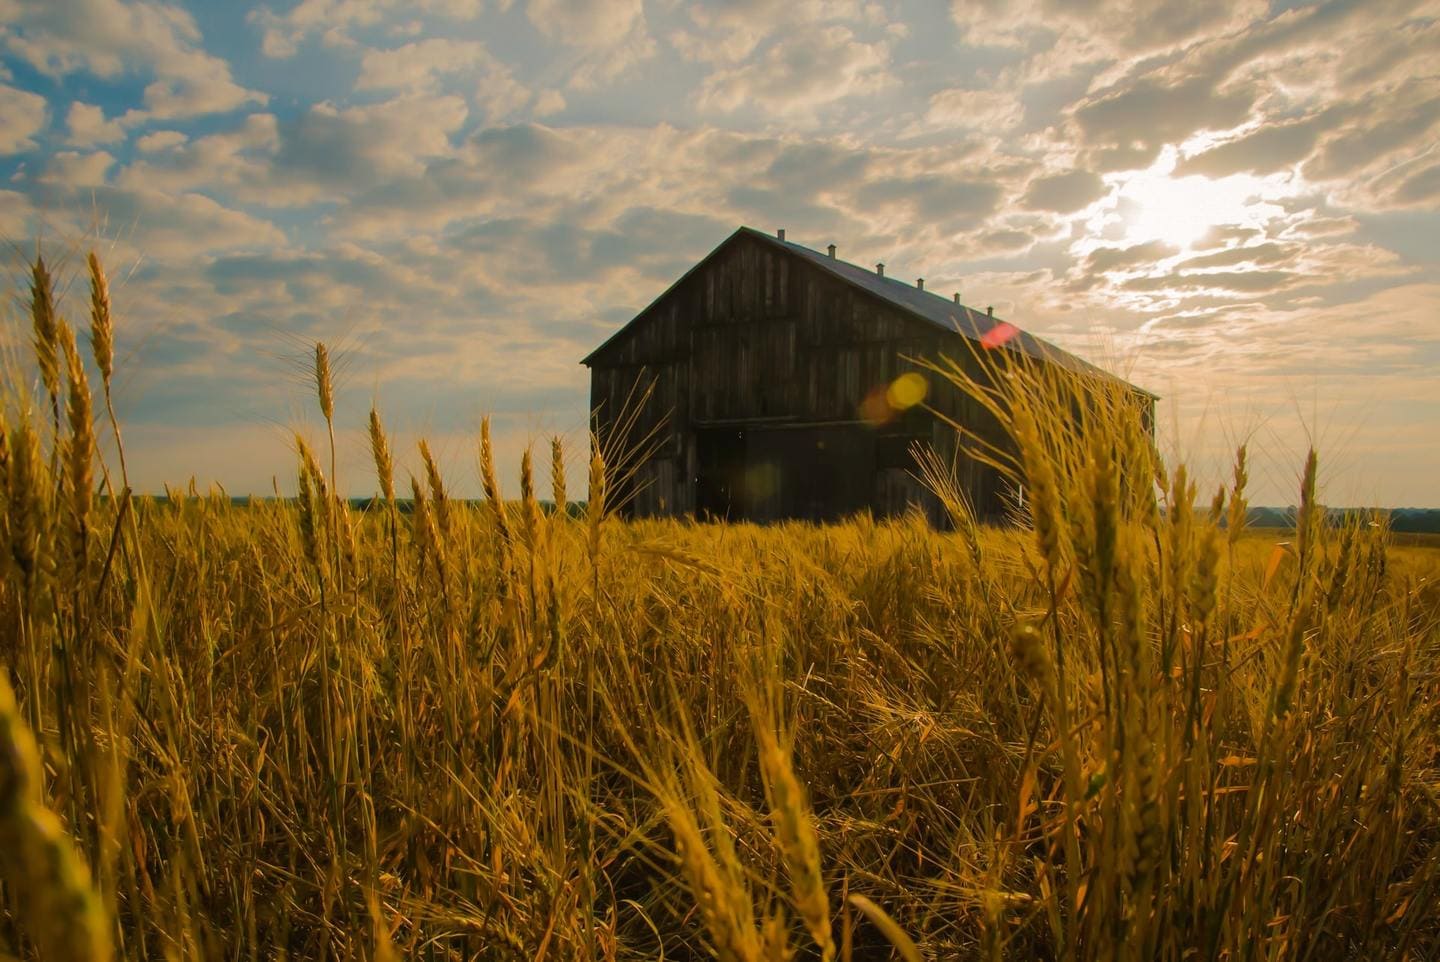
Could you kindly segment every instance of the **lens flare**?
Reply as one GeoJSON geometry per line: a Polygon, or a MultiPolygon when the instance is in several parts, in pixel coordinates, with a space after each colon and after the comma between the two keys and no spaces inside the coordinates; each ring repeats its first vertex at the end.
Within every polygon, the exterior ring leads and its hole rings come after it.
{"type": "Polygon", "coordinates": [[[894,412],[888,401],[886,387],[882,385],[876,387],[869,391],[858,407],[858,413],[861,419],[872,427],[882,426],[893,420],[894,412]]]}
{"type": "Polygon", "coordinates": [[[922,403],[928,392],[928,383],[921,374],[914,372],[906,372],[893,381],[886,392],[886,399],[890,407],[897,411],[903,411],[922,403]]]}
{"type": "Polygon", "coordinates": [[[1001,321],[981,336],[980,343],[983,348],[990,350],[1000,347],[1015,337],[1019,332],[1018,328],[1007,322],[1001,321]]]}

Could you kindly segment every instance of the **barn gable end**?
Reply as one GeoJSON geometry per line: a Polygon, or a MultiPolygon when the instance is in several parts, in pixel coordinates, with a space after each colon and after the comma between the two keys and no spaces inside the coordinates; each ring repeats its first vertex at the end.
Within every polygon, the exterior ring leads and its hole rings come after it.
{"type": "MultiPolygon", "coordinates": [[[[636,467],[630,510],[639,515],[705,515],[766,521],[790,518],[828,521],[860,510],[892,515],[914,503],[940,523],[940,507],[912,476],[911,444],[921,441],[947,457],[954,453],[954,433],[919,408],[893,419],[866,417],[866,401],[915,365],[907,357],[966,356],[961,329],[972,312],[943,324],[894,292],[845,275],[861,268],[741,227],[583,361],[592,371],[591,408],[594,428],[604,444],[619,449],[651,437],[647,458],[636,467]],[[634,415],[627,438],[619,438],[619,418],[629,407],[634,415]],[[642,409],[634,404],[646,387],[651,390],[642,409]]],[[[980,464],[961,463],[961,479],[982,513],[999,513],[1003,491],[994,471],[980,464]]],[[[933,383],[929,404],[945,415],[985,431],[986,415],[951,386],[933,383]]]]}

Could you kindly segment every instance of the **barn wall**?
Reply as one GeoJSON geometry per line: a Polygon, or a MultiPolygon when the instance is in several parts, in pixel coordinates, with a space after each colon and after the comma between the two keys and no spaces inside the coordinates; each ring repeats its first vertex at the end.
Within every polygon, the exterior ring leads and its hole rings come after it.
{"type": "MultiPolygon", "coordinates": [[[[858,427],[872,436],[873,443],[836,435],[829,440],[853,452],[855,471],[866,476],[864,497],[879,514],[897,513],[917,501],[940,523],[939,506],[910,475],[904,453],[910,438],[940,444],[955,453],[950,429],[921,416],[878,427],[863,424],[858,410],[864,398],[914,367],[905,357],[935,357],[945,350],[959,361],[968,354],[960,339],[933,328],[772,244],[742,234],[723,246],[648,309],[618,338],[592,360],[592,406],[597,430],[610,446],[621,447],[621,412],[636,408],[637,384],[654,386],[627,435],[632,448],[648,436],[655,439],[653,457],[636,475],[635,514],[684,514],[696,511],[694,481],[700,468],[695,431],[740,425],[750,431],[756,457],[769,457],[766,437],[753,432],[787,427],[794,450],[786,488],[747,505],[748,517],[835,517],[852,509],[859,495],[844,484],[834,489],[833,504],[816,507],[817,490],[802,478],[810,445],[822,436],[794,434],[797,425],[858,427]]],[[[931,375],[931,403],[947,416],[994,434],[979,406],[931,375]]],[[[981,513],[992,515],[999,488],[991,470],[962,458],[956,467],[981,513]]],[[[774,458],[786,451],[777,433],[774,458]]]]}

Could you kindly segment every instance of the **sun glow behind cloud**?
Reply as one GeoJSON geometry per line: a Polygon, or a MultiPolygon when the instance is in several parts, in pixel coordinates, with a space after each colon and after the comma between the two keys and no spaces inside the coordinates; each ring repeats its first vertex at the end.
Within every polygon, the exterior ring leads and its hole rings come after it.
{"type": "Polygon", "coordinates": [[[1250,228],[1260,230],[1286,213],[1279,201],[1296,195],[1300,190],[1295,178],[1286,173],[1260,177],[1244,173],[1214,179],[1200,175],[1174,176],[1180,150],[1168,145],[1149,169],[1110,175],[1106,180],[1112,191],[1094,206],[1084,228],[1089,238],[1110,238],[1131,246],[1157,241],[1184,253],[1217,227],[1250,228]]]}

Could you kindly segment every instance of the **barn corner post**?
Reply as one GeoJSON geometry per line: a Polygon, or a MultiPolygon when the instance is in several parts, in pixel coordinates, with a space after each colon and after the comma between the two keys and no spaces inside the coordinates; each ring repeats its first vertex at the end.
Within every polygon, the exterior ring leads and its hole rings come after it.
{"type": "MultiPolygon", "coordinates": [[[[893,517],[918,506],[933,524],[944,525],[946,514],[919,477],[913,452],[920,444],[955,465],[964,494],[987,521],[1004,513],[1005,484],[994,469],[964,454],[951,426],[958,425],[990,441],[1003,442],[997,421],[946,378],[929,377],[917,399],[913,388],[927,367],[914,359],[971,354],[995,329],[1019,329],[925,288],[838,259],[833,244],[822,252],[741,226],[584,360],[591,372],[591,427],[607,456],[620,444],[628,445],[626,464],[615,468],[630,516],[688,516],[730,521],[835,520],[861,512],[893,517]]],[[[1064,366],[1096,369],[1021,332],[1006,349],[1061,358],[1064,366]]]]}

